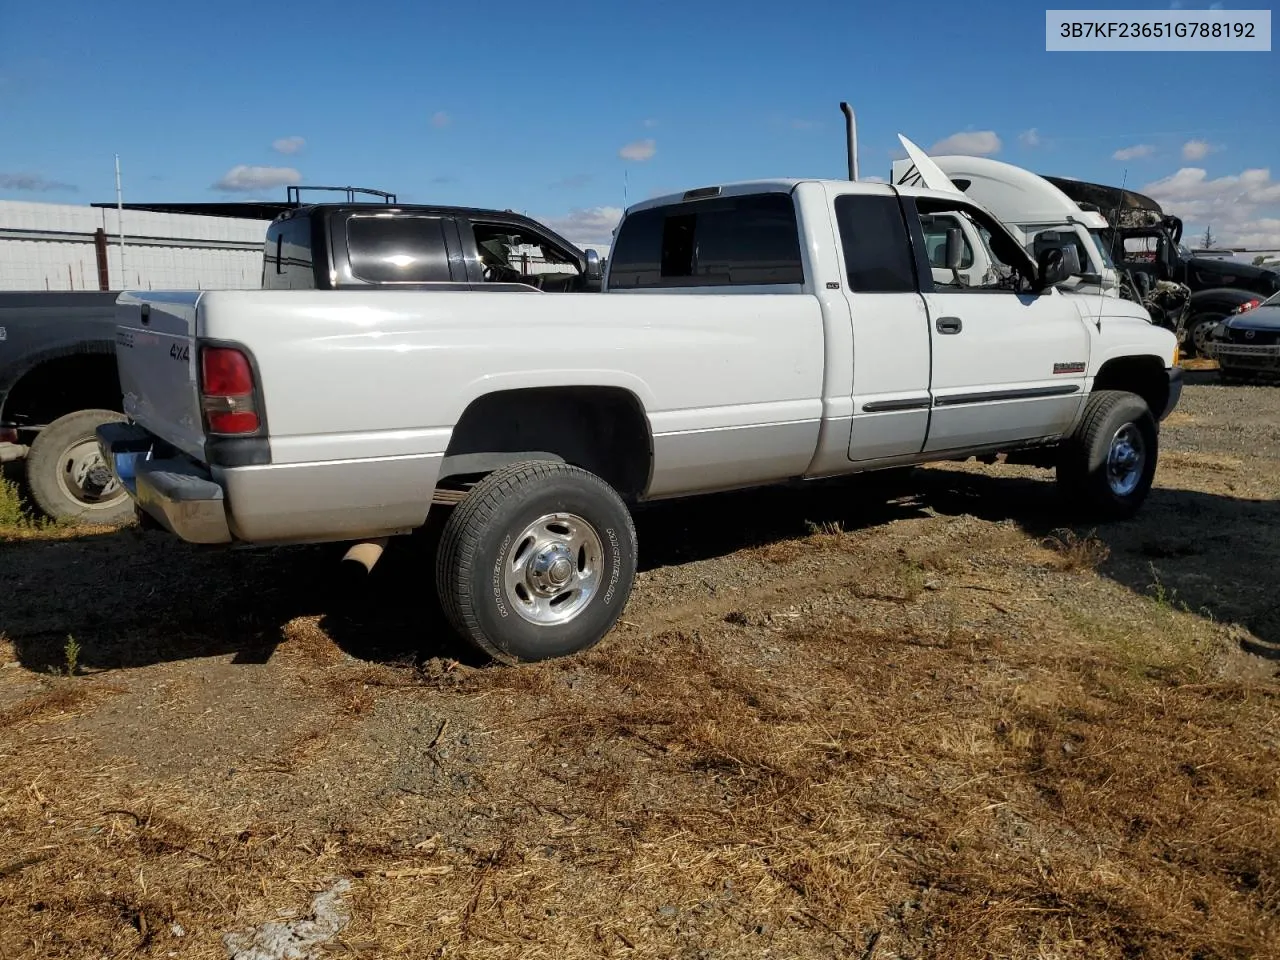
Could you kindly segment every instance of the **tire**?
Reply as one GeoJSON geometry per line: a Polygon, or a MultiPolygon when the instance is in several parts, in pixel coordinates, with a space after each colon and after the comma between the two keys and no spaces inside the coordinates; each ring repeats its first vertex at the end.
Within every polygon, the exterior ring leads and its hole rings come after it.
{"type": "Polygon", "coordinates": [[[1158,457],[1158,425],[1145,401],[1135,394],[1119,391],[1097,391],[1088,398],[1082,420],[1074,433],[1061,445],[1056,475],[1060,489],[1073,506],[1101,519],[1118,520],[1133,516],[1145,500],[1153,483],[1158,457]]]}
{"type": "Polygon", "coordinates": [[[1225,319],[1226,315],[1217,313],[1207,313],[1198,315],[1189,320],[1185,327],[1183,350],[1190,356],[1204,356],[1209,334],[1213,327],[1225,319]]]}
{"type": "Polygon", "coordinates": [[[119,525],[134,519],[134,506],[125,489],[119,485],[102,459],[96,443],[95,429],[104,423],[124,421],[123,415],[109,410],[91,409],[73,412],[54,421],[36,435],[26,458],[26,478],[31,497],[42,512],[51,519],[98,525],[119,525]]]}
{"type": "Polygon", "coordinates": [[[598,643],[613,626],[630,596],[637,565],[636,535],[630,513],[613,488],[586,470],[558,462],[527,461],[500,468],[481,480],[455,509],[443,528],[436,558],[436,583],[444,613],[456,631],[496,661],[511,664],[556,658],[584,651],[598,643]]]}

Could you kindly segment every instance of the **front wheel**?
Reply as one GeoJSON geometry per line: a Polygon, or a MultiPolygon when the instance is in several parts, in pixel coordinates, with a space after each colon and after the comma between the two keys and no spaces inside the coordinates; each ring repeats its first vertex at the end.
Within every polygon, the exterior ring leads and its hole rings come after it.
{"type": "Polygon", "coordinates": [[[1145,500],[1153,483],[1158,457],[1158,426],[1146,402],[1135,394],[1119,391],[1097,391],[1089,397],[1082,420],[1074,433],[1060,448],[1057,477],[1060,488],[1072,504],[1104,519],[1125,519],[1135,514],[1145,500]]]}
{"type": "Polygon", "coordinates": [[[509,664],[542,660],[581,652],[597,644],[616,622],[629,596],[634,581],[637,559],[636,535],[628,508],[608,484],[585,470],[555,461],[529,461],[506,466],[488,475],[469,492],[444,525],[437,554],[436,579],[442,607],[454,629],[494,659],[509,664]]]}
{"type": "Polygon", "coordinates": [[[121,414],[106,410],[91,409],[73,412],[55,420],[38,433],[31,445],[26,464],[27,485],[37,506],[50,518],[92,524],[113,525],[125,523],[134,517],[133,502],[100,455],[95,431],[99,425],[125,420],[121,414]]]}

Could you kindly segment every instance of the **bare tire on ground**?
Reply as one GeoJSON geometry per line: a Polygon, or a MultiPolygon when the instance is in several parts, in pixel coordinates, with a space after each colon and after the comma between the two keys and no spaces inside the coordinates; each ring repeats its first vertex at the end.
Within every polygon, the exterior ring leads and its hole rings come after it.
{"type": "Polygon", "coordinates": [[[109,410],[92,409],[73,412],[54,421],[38,433],[31,445],[26,461],[27,484],[32,498],[41,511],[54,520],[72,520],[84,523],[110,525],[124,523],[134,518],[134,504],[102,458],[97,443],[95,431],[100,424],[125,420],[121,414],[109,410]]]}
{"type": "Polygon", "coordinates": [[[1121,391],[1096,391],[1088,399],[1083,417],[1075,432],[1061,446],[1056,477],[1060,487],[1072,504],[1103,519],[1122,519],[1132,516],[1144,502],[1152,486],[1158,458],[1158,425],[1145,401],[1137,395],[1121,391]]]}
{"type": "Polygon", "coordinates": [[[626,603],[634,581],[637,558],[636,536],[630,513],[616,492],[597,476],[574,466],[552,461],[526,461],[498,469],[479,482],[456,508],[443,529],[435,563],[437,587],[446,617],[460,634],[496,660],[511,664],[566,656],[592,647],[611,629],[626,603]]]}

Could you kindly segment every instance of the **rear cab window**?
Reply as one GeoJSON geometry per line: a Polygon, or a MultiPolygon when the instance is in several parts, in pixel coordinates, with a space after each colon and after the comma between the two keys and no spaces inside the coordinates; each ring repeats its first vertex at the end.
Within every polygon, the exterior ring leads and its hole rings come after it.
{"type": "Polygon", "coordinates": [[[351,278],[359,282],[378,284],[449,282],[451,278],[448,247],[445,239],[444,222],[442,217],[356,213],[345,218],[346,247],[351,278]]]}
{"type": "Polygon", "coordinates": [[[264,265],[262,288],[267,289],[311,289],[315,287],[312,247],[312,222],[308,216],[299,216],[273,222],[268,229],[264,249],[264,265]]]}
{"type": "Polygon", "coordinates": [[[804,272],[799,231],[793,199],[787,193],[763,193],[685,201],[638,211],[625,218],[609,257],[609,290],[715,287],[775,287],[804,284],[804,272]]]}

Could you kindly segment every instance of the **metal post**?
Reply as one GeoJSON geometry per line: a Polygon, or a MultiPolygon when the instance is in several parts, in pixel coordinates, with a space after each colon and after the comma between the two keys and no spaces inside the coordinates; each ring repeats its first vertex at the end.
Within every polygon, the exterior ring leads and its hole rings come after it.
{"type": "Polygon", "coordinates": [[[119,155],[115,154],[115,172],[117,199],[119,242],[120,275],[122,289],[128,285],[125,275],[125,260],[124,256],[125,240],[123,225],[123,209],[119,155]]]}

